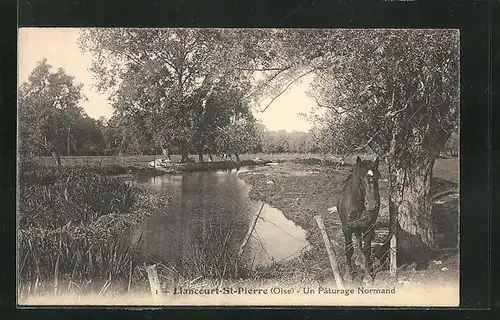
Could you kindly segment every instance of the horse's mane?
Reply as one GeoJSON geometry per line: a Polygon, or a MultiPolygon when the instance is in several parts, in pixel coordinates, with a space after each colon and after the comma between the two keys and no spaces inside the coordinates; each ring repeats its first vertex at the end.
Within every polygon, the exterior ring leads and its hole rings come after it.
{"type": "Polygon", "coordinates": [[[352,171],[351,174],[347,175],[343,180],[342,185],[342,189],[344,189],[348,186],[347,185],[352,178],[353,176],[352,171]]]}
{"type": "Polygon", "coordinates": [[[352,190],[355,194],[356,199],[357,198],[361,196],[361,191],[359,187],[355,181],[353,181],[357,179],[355,179],[356,167],[354,167],[350,172],[350,174],[345,177],[343,183],[343,188],[344,192],[345,190],[350,184],[351,192],[352,190]]]}

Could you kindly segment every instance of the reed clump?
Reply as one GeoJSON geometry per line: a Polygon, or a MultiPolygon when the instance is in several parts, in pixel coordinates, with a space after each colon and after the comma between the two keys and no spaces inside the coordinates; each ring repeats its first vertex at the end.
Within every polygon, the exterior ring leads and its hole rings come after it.
{"type": "Polygon", "coordinates": [[[102,174],[120,174],[116,168],[51,168],[25,165],[21,169],[19,177],[18,228],[18,280],[24,293],[43,293],[40,288],[51,288],[56,291],[61,292],[85,288],[92,282],[105,282],[105,286],[114,281],[128,282],[135,268],[135,249],[127,246],[123,232],[142,221],[159,207],[168,203],[169,198],[143,190],[119,178],[102,174]]]}

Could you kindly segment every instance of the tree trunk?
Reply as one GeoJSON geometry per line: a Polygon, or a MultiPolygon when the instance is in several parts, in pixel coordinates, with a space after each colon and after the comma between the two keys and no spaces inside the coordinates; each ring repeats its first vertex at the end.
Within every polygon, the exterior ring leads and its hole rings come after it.
{"type": "Polygon", "coordinates": [[[203,153],[198,153],[199,161],[200,163],[204,162],[203,159],[203,153]]]}
{"type": "Polygon", "coordinates": [[[430,250],[436,248],[435,244],[431,214],[432,206],[432,197],[430,190],[432,175],[432,170],[435,159],[431,156],[420,163],[409,163],[403,160],[403,156],[397,156],[389,162],[390,190],[389,194],[390,230],[389,239],[394,233],[397,237],[398,265],[415,262],[420,266],[427,263],[427,254],[430,250]]]}
{"type": "Polygon", "coordinates": [[[71,128],[72,127],[68,126],[67,135],[67,154],[69,157],[70,153],[70,136],[71,128]]]}
{"type": "Polygon", "coordinates": [[[161,147],[162,151],[162,153],[165,157],[166,159],[171,160],[170,157],[170,151],[168,147],[161,147]]]}
{"type": "Polygon", "coordinates": [[[52,150],[51,153],[53,158],[55,162],[58,166],[61,166],[61,160],[60,156],[58,152],[54,150],[52,150]]]}
{"type": "Polygon", "coordinates": [[[181,143],[180,147],[181,151],[181,162],[184,162],[188,160],[189,156],[189,150],[187,144],[188,143],[181,143]]]}
{"type": "Polygon", "coordinates": [[[240,162],[240,158],[238,154],[236,152],[235,154],[236,162],[239,163],[240,162]]]}

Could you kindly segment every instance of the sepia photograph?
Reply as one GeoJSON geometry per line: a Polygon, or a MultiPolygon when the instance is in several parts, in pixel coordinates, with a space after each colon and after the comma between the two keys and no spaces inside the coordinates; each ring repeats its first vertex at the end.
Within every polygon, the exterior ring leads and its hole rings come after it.
{"type": "Polygon", "coordinates": [[[369,306],[458,307],[460,302],[460,190],[460,31],[455,29],[170,28],[78,28],[47,27],[18,29],[17,184],[17,302],[19,307],[40,306],[369,306]]]}

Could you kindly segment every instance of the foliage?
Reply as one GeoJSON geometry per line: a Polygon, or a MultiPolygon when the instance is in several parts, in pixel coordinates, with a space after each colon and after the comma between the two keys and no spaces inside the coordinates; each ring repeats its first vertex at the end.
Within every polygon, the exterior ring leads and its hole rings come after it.
{"type": "Polygon", "coordinates": [[[264,129],[257,135],[257,139],[260,145],[260,151],[266,153],[281,153],[285,152],[290,153],[309,153],[315,151],[315,147],[312,134],[309,132],[294,131],[290,132],[283,130],[273,131],[264,129]]]}
{"type": "MultiPolygon", "coordinates": [[[[348,32],[350,53],[341,55],[338,63],[333,64],[324,70],[314,81],[311,96],[315,98],[319,106],[324,107],[341,119],[341,126],[337,126],[338,139],[353,147],[365,145],[369,146],[382,155],[389,155],[391,142],[395,137],[399,149],[406,149],[409,153],[412,148],[421,147],[435,154],[444,144],[458,120],[458,42],[457,33],[446,30],[399,31],[387,30],[365,32],[355,31],[348,32]]],[[[412,159],[416,163],[423,161],[419,152],[415,148],[412,159]]]]}
{"type": "Polygon", "coordinates": [[[256,147],[257,141],[255,138],[255,128],[253,122],[249,121],[245,119],[241,119],[234,122],[229,125],[223,130],[219,131],[216,137],[216,144],[219,146],[219,150],[228,152],[229,153],[234,153],[238,158],[241,153],[249,152],[256,147]]]}
{"type": "Polygon", "coordinates": [[[20,201],[22,205],[19,210],[21,228],[32,226],[56,228],[69,222],[77,224],[87,221],[95,221],[99,216],[115,212],[125,212],[133,203],[133,189],[119,180],[103,176],[94,175],[80,177],[76,176],[69,176],[66,180],[60,181],[48,186],[35,184],[20,186],[20,201]]]}
{"type": "Polygon", "coordinates": [[[84,97],[81,92],[82,88],[81,84],[76,85],[73,78],[60,69],[55,72],[51,72],[52,68],[45,59],[40,61],[29,77],[28,81],[22,84],[19,89],[19,99],[18,103],[19,117],[20,153],[26,155],[44,155],[51,154],[56,157],[61,154],[77,153],[82,154],[96,154],[103,146],[102,134],[97,122],[87,116],[79,104],[84,97]]]}
{"type": "MultiPolygon", "coordinates": [[[[86,29],[80,39],[83,50],[92,52],[94,57],[93,70],[99,81],[102,90],[110,93],[117,117],[122,118],[133,117],[135,122],[145,123],[140,128],[144,136],[150,135],[157,146],[167,147],[174,144],[180,147],[183,154],[187,156],[189,146],[212,137],[214,126],[218,126],[232,116],[229,111],[244,102],[233,103],[236,96],[241,101],[248,84],[248,72],[243,72],[242,67],[252,64],[251,58],[240,42],[239,31],[228,31],[204,29],[195,30],[181,29],[156,30],[152,29],[86,29]],[[216,97],[211,106],[209,100],[212,96],[216,97]]],[[[120,126],[132,136],[138,135],[133,126],[120,126]]]]}
{"type": "Polygon", "coordinates": [[[91,166],[63,167],[51,167],[37,164],[30,161],[20,161],[19,182],[23,184],[31,184],[48,185],[58,181],[69,179],[74,176],[79,177],[86,177],[100,175],[117,175],[126,173],[126,169],[123,167],[114,165],[98,166],[91,166]]]}
{"type": "Polygon", "coordinates": [[[285,91],[290,84],[307,74],[315,74],[309,94],[327,114],[314,130],[317,140],[327,138],[333,149],[339,149],[352,153],[369,147],[388,161],[391,181],[390,201],[391,215],[397,218],[397,223],[392,224],[391,232],[396,232],[396,225],[400,226],[404,234],[416,239],[431,248],[434,242],[431,214],[430,185],[433,164],[458,122],[459,112],[459,33],[455,30],[354,30],[292,30],[275,31],[290,40],[282,43],[275,61],[289,60],[295,65],[288,74],[271,75],[266,78],[272,81],[280,77],[274,90],[278,95],[285,91]],[[306,54],[312,55],[310,59],[303,59],[306,54]]]}

